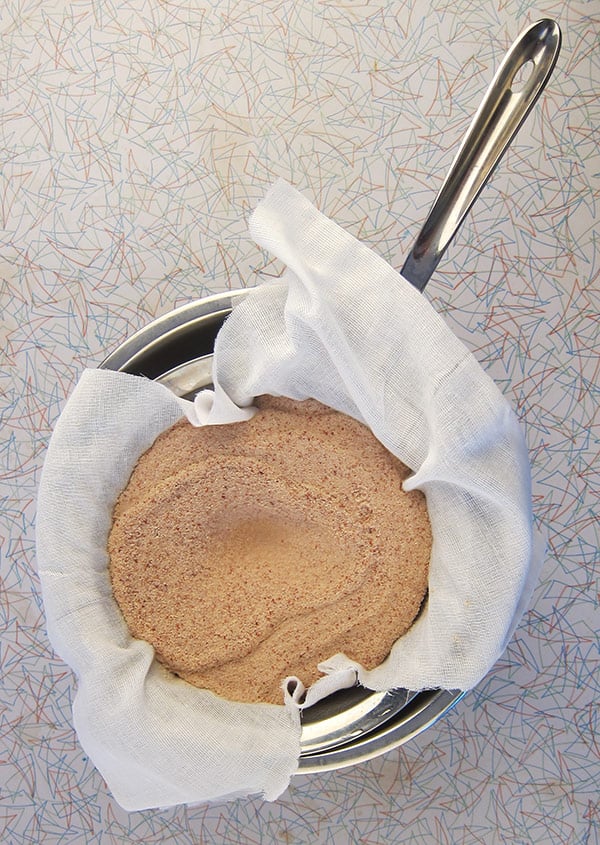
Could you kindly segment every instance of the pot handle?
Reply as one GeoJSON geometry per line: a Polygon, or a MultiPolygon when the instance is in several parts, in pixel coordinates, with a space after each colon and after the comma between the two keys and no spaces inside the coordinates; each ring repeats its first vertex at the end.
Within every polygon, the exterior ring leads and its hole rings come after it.
{"type": "Polygon", "coordinates": [[[458,151],[447,176],[432,206],[427,218],[401,271],[402,275],[419,290],[423,290],[466,215],[549,80],[557,60],[561,44],[561,32],[557,23],[549,19],[542,19],[525,30],[512,45],[495,75],[458,151]]]}

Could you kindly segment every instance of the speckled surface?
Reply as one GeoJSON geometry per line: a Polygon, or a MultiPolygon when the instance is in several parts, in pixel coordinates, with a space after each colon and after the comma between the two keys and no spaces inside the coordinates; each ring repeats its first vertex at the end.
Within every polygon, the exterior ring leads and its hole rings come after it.
{"type": "Polygon", "coordinates": [[[7,843],[358,843],[486,843],[594,845],[599,839],[597,506],[598,258],[597,46],[598,2],[409,3],[249,2],[17,2],[6,0],[0,11],[0,177],[1,483],[0,838],[7,843]],[[548,556],[530,609],[500,663],[445,718],[410,743],[371,762],[320,776],[299,776],[273,805],[253,800],[129,814],[120,809],[78,743],[70,722],[76,679],[48,645],[36,569],[34,541],[35,496],[49,434],[83,367],[96,365],[124,338],[156,316],[201,295],[254,284],[282,270],[247,237],[247,217],[270,183],[282,176],[393,265],[400,268],[473,113],[507,47],[526,24],[546,14],[558,20],[564,32],[563,50],[551,82],[425,292],[503,390],[522,418],[531,452],[536,520],[548,534],[548,556]]]}

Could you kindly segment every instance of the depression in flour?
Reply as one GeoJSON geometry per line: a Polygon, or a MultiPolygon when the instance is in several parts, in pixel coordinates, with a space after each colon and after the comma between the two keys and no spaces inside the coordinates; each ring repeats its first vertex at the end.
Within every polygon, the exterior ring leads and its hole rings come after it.
{"type": "Polygon", "coordinates": [[[196,425],[240,422],[254,417],[254,397],[267,395],[317,401],[367,426],[390,454],[411,470],[403,489],[425,493],[433,541],[429,565],[427,600],[413,625],[392,646],[389,654],[379,665],[363,665],[345,653],[337,653],[319,667],[327,674],[309,689],[307,699],[356,678],[370,689],[472,688],[500,656],[527,604],[540,561],[533,551],[528,457],[516,418],[496,387],[424,299],[384,261],[319,212],[289,185],[277,183],[253,214],[249,228],[256,242],[283,261],[288,269],[280,279],[252,290],[236,307],[217,338],[214,361],[214,392],[200,394],[193,405],[179,400],[159,385],[130,375],[87,370],[67,404],[51,440],[41,484],[38,513],[38,558],[50,637],[55,648],[79,675],[73,718],[81,741],[124,808],[133,809],[257,793],[273,798],[282,792],[298,764],[300,727],[296,700],[288,695],[285,705],[232,701],[183,681],[164,669],[147,641],[132,637],[112,594],[108,562],[108,542],[114,506],[139,458],[161,434],[185,416],[196,425]]]}

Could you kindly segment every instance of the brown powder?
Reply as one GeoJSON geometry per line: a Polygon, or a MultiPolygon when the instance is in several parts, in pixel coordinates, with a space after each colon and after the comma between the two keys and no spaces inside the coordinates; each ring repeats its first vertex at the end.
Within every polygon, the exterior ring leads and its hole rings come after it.
{"type": "Polygon", "coordinates": [[[282,703],[281,680],[295,674],[308,686],[320,676],[316,664],[341,651],[369,669],[381,664],[394,642],[411,626],[426,592],[431,536],[425,500],[420,492],[405,493],[400,485],[410,471],[389,453],[365,426],[312,400],[301,402],[262,396],[257,402],[260,412],[247,423],[195,428],[183,420],[162,434],[140,459],[116,505],[109,541],[110,571],[114,594],[133,636],[153,644],[158,659],[181,678],[233,700],[282,703]]]}

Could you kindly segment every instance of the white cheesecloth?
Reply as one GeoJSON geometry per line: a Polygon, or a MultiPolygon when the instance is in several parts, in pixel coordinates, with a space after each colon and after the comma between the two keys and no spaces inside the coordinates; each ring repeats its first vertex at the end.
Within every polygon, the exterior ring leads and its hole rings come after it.
{"type": "Polygon", "coordinates": [[[283,277],[250,290],[238,303],[217,337],[213,367],[215,390],[202,392],[193,404],[176,398],[165,387],[144,378],[101,370],[87,370],[68,401],[51,438],[38,496],[37,553],[49,634],[53,647],[78,675],[73,721],[83,746],[124,808],[131,810],[254,794],[273,800],[284,791],[297,766],[300,744],[299,696],[302,686],[281,705],[231,703],[172,676],[154,660],[152,646],[132,638],[113,598],[108,575],[107,541],[113,507],[138,458],[162,431],[185,413],[194,424],[224,424],[251,416],[253,397],[266,393],[300,399],[312,397],[367,424],[382,443],[414,472],[403,486],[425,492],[433,535],[427,603],[412,628],[396,642],[384,664],[368,672],[343,655],[334,655],[320,667],[327,674],[308,691],[307,704],[356,677],[369,689],[471,689],[500,657],[529,601],[542,560],[534,547],[528,455],[518,421],[498,389],[423,296],[381,258],[319,212],[291,186],[278,181],[252,215],[249,228],[255,241],[287,265],[283,277]]]}

